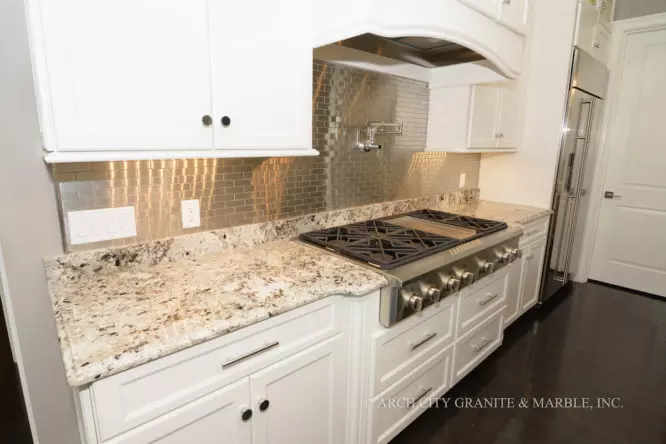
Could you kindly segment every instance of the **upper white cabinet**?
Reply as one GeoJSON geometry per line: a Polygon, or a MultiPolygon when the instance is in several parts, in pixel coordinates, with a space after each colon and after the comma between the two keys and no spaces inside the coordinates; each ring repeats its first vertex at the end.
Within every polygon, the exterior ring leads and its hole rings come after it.
{"type": "Polygon", "coordinates": [[[66,0],[60,1],[35,0],[28,2],[32,52],[44,142],[49,162],[186,157],[229,157],[318,154],[311,145],[312,44],[308,6],[296,0],[276,3],[267,1],[238,3],[231,7],[221,0],[134,0],[102,1],[66,0]],[[276,50],[266,49],[268,41],[276,50]]]}
{"type": "Polygon", "coordinates": [[[500,23],[522,34],[528,34],[528,29],[529,5],[529,0],[502,0],[499,14],[500,23]]]}
{"type": "Polygon", "coordinates": [[[575,45],[586,51],[604,64],[608,64],[609,60],[612,15],[614,6],[613,0],[580,0],[578,10],[577,24],[575,34],[575,45]]]}
{"type": "Polygon", "coordinates": [[[445,151],[470,152],[508,150],[516,150],[520,144],[522,94],[519,81],[506,81],[494,83],[431,89],[429,116],[427,132],[427,151],[445,151]]]}
{"type": "Polygon", "coordinates": [[[492,18],[496,18],[499,13],[501,1],[499,0],[459,0],[463,3],[492,18]]]}

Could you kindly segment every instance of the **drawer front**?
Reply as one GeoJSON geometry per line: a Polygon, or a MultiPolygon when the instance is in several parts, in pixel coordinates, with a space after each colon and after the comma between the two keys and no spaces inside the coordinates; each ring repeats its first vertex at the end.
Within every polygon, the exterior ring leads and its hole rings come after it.
{"type": "Polygon", "coordinates": [[[475,368],[488,356],[501,345],[503,334],[502,321],[502,309],[494,315],[477,330],[458,340],[455,345],[454,364],[454,368],[452,385],[456,383],[475,368]]]}
{"type": "Polygon", "coordinates": [[[454,329],[458,295],[451,295],[426,309],[421,316],[414,316],[410,318],[411,322],[404,327],[399,324],[376,335],[373,342],[373,351],[375,367],[374,376],[374,394],[380,393],[422,364],[436,352],[450,345],[454,339],[454,329]]]}
{"type": "Polygon", "coordinates": [[[103,441],[157,417],[222,387],[274,362],[335,334],[341,330],[347,312],[336,305],[337,298],[329,298],[292,311],[196,346],[118,374],[94,383],[91,388],[99,437],[103,441]]]}
{"type": "Polygon", "coordinates": [[[549,224],[550,216],[548,216],[528,224],[523,225],[523,235],[520,239],[519,243],[521,247],[528,244],[533,241],[547,235],[548,226],[549,224]]]}
{"type": "MultiPolygon", "coordinates": [[[[507,267],[486,278],[490,281],[478,289],[470,288],[469,292],[463,291],[460,297],[460,306],[458,320],[458,330],[457,335],[459,338],[476,327],[493,313],[497,311],[499,307],[506,304],[506,286],[509,267],[507,267]]],[[[478,284],[484,283],[481,280],[478,284]]]]}
{"type": "Polygon", "coordinates": [[[368,428],[370,435],[368,442],[375,444],[382,444],[387,443],[430,406],[430,401],[436,399],[446,392],[450,386],[450,371],[453,352],[453,345],[433,356],[425,364],[393,389],[371,401],[370,406],[369,419],[370,427],[368,428]]]}

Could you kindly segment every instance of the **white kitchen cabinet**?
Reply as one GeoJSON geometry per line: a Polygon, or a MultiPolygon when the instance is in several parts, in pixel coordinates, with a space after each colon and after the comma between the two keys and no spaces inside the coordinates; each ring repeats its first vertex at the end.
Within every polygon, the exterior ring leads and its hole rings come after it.
{"type": "Polygon", "coordinates": [[[524,268],[523,285],[521,300],[521,311],[524,312],[533,307],[538,301],[539,297],[546,245],[546,238],[542,238],[522,249],[525,262],[524,268]]]}
{"type": "MultiPolygon", "coordinates": [[[[45,1],[29,2],[40,12],[41,26],[34,31],[41,31],[44,43],[34,63],[39,74],[39,90],[46,146],[49,151],[103,151],[211,149],[213,138],[212,128],[206,128],[202,122],[203,116],[211,114],[210,49],[207,29],[208,13],[208,0],[195,0],[188,2],[177,0],[133,0],[103,1],[65,0],[56,2],[45,1]]],[[[33,38],[33,47],[37,49],[36,34],[33,38]]]]}
{"type": "Polygon", "coordinates": [[[461,2],[466,4],[472,8],[486,15],[491,18],[496,19],[499,13],[500,8],[501,0],[460,0],[461,2]]]}
{"type": "Polygon", "coordinates": [[[251,417],[247,418],[249,406],[249,382],[247,378],[216,391],[181,408],[164,415],[127,433],[104,442],[110,444],[182,444],[186,443],[207,444],[219,444],[227,442],[237,444],[252,444],[251,417]],[[243,414],[247,419],[243,420],[243,414]]]}
{"type": "Polygon", "coordinates": [[[65,0],[59,2],[33,0],[28,3],[30,41],[39,110],[47,162],[95,161],[190,157],[232,157],[317,155],[311,144],[312,50],[309,6],[296,0],[281,2],[260,1],[240,3],[231,8],[222,0],[194,0],[190,2],[175,0],[99,1],[65,0]],[[279,51],[265,51],[265,45],[269,40],[279,51]]]}
{"type": "Polygon", "coordinates": [[[480,151],[495,152],[502,150],[509,151],[517,149],[520,143],[522,96],[519,82],[514,81],[501,82],[445,88],[434,88],[430,90],[430,97],[426,151],[482,152],[480,151]]]}
{"type": "Polygon", "coordinates": [[[612,25],[615,4],[615,0],[597,0],[596,4],[598,11],[598,22],[603,26],[610,32],[612,25]]]}
{"type": "Polygon", "coordinates": [[[522,34],[527,34],[528,30],[528,26],[529,0],[502,0],[501,5],[499,19],[500,23],[522,34]]]}
{"type": "Polygon", "coordinates": [[[302,150],[306,152],[312,149],[312,43],[312,2],[303,2],[298,0],[274,1],[249,1],[229,3],[221,0],[210,0],[210,25],[211,35],[213,94],[213,107],[216,150],[264,150],[268,147],[278,150],[302,150]],[[266,48],[269,41],[272,49],[266,48]]]}
{"type": "Polygon", "coordinates": [[[509,265],[506,295],[506,309],[504,319],[504,326],[505,328],[516,320],[522,313],[521,297],[523,285],[523,279],[525,268],[525,257],[523,256],[509,265]]]}
{"type": "Polygon", "coordinates": [[[608,65],[609,61],[610,53],[610,33],[603,27],[598,22],[595,26],[595,32],[593,46],[593,50],[592,54],[594,57],[605,65],[608,65]]]}
{"type": "Polygon", "coordinates": [[[574,41],[576,45],[592,55],[593,51],[594,33],[598,12],[594,2],[589,0],[580,0],[578,10],[577,23],[574,41]]]}
{"type": "Polygon", "coordinates": [[[255,413],[252,419],[252,443],[273,444],[311,443],[326,444],[342,444],[345,439],[346,383],[347,377],[345,337],[340,334],[296,355],[292,356],[250,376],[250,387],[252,408],[255,413]]]}

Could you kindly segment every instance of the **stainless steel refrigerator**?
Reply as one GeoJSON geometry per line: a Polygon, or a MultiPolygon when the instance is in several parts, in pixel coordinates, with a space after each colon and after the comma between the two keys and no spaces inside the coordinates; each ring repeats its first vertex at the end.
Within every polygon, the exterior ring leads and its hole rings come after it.
{"type": "Polygon", "coordinates": [[[552,214],[546,253],[544,279],[540,301],[543,302],[552,296],[570,280],[572,271],[576,265],[575,261],[579,259],[583,233],[582,217],[587,214],[593,168],[597,151],[597,130],[601,114],[601,101],[605,98],[608,85],[609,72],[605,66],[583,50],[575,47],[573,53],[566,113],[563,126],[561,147],[552,203],[552,214]]]}

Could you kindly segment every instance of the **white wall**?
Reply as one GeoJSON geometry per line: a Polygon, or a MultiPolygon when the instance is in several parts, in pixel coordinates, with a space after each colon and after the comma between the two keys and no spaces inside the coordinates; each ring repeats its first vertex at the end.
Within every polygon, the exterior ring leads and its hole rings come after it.
{"type": "Polygon", "coordinates": [[[615,20],[620,20],[653,14],[666,12],[666,0],[615,0],[616,2],[614,17],[615,20]]]}
{"type": "Polygon", "coordinates": [[[5,296],[11,299],[8,316],[14,318],[16,338],[14,352],[22,357],[21,373],[35,420],[33,424],[40,444],[74,444],[80,442],[71,390],[66,383],[50,301],[47,291],[43,260],[43,256],[61,253],[62,247],[54,187],[48,170],[41,157],[40,137],[27,39],[24,5],[23,0],[1,0],[0,5],[0,102],[0,236],[6,273],[5,296]]]}
{"type": "Polygon", "coordinates": [[[520,150],[514,154],[483,154],[481,163],[480,178],[481,197],[485,199],[544,207],[550,207],[560,145],[562,124],[564,115],[577,8],[577,0],[555,0],[532,2],[532,24],[528,54],[523,77],[525,101],[523,113],[523,135],[520,150]]]}

